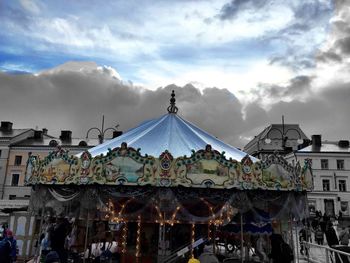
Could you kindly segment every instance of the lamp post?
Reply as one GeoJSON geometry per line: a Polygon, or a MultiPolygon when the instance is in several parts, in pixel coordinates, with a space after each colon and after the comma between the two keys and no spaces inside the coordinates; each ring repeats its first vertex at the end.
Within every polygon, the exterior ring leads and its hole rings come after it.
{"type": "MultiPolygon", "coordinates": [[[[266,137],[265,142],[269,144],[270,143],[271,143],[271,138],[269,138],[269,135],[271,131],[276,130],[281,136],[282,147],[283,151],[286,151],[286,143],[289,138],[288,139],[287,133],[291,131],[295,131],[298,135],[299,137],[297,141],[300,145],[303,141],[302,142],[302,137],[300,131],[294,128],[291,128],[285,129],[284,120],[284,115],[282,115],[282,132],[281,130],[274,127],[271,128],[266,135],[266,137]]],[[[277,138],[272,138],[272,139],[276,139],[277,138]]]]}
{"type": "Polygon", "coordinates": [[[104,128],[104,116],[103,114],[102,123],[101,129],[96,127],[93,127],[88,130],[86,135],[86,139],[88,138],[89,132],[93,130],[97,130],[99,134],[98,133],[99,142],[101,145],[104,141],[104,137],[106,132],[109,130],[117,131],[117,129],[119,126],[119,124],[115,126],[115,128],[110,127],[105,129],[104,128]]]}

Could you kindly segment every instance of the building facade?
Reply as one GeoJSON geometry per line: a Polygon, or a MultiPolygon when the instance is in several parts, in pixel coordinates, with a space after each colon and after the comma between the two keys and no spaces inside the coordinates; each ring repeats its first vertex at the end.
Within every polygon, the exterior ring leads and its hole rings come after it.
{"type": "Polygon", "coordinates": [[[312,162],[312,166],[314,186],[314,190],[308,194],[309,207],[310,215],[314,215],[316,211],[320,211],[332,217],[336,217],[340,216],[345,218],[350,216],[349,210],[350,196],[350,155],[349,140],[332,141],[321,141],[321,135],[312,135],[312,144],[306,147],[296,151],[292,154],[287,155],[286,158],[289,162],[296,161],[303,163],[305,159],[310,159],[312,162]]]}
{"type": "MultiPolygon", "coordinates": [[[[0,223],[8,221],[8,215],[4,209],[8,208],[13,209],[20,208],[25,202],[28,207],[29,199],[25,201],[20,204],[14,201],[6,199],[7,200],[3,201],[5,190],[7,183],[7,177],[9,169],[10,163],[9,158],[11,150],[11,145],[24,140],[33,136],[34,136],[34,129],[13,129],[13,123],[8,121],[1,121],[0,132],[0,223]]],[[[17,163],[19,161],[17,158],[17,163]]]]}

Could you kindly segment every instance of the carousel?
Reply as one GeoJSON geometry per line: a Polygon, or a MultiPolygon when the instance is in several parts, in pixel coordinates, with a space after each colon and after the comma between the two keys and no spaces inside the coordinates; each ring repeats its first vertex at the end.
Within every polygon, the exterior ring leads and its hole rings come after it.
{"type": "Polygon", "coordinates": [[[222,257],[237,258],[238,262],[252,260],[249,250],[253,246],[257,237],[262,237],[268,243],[268,236],[274,233],[280,233],[287,242],[293,243],[292,223],[307,217],[306,194],[313,186],[310,163],[291,165],[278,155],[272,155],[263,160],[259,160],[221,141],[179,116],[173,90],[167,113],[161,117],[144,122],[120,136],[74,156],[59,148],[41,160],[39,156],[30,156],[27,171],[29,178],[28,183],[32,188],[30,209],[38,218],[38,236],[44,237],[49,225],[65,221],[68,241],[64,248],[68,252],[75,255],[74,262],[92,262],[97,244],[104,242],[117,244],[118,262],[187,262],[188,258],[196,256],[204,242],[212,241],[213,252],[222,257]]]}

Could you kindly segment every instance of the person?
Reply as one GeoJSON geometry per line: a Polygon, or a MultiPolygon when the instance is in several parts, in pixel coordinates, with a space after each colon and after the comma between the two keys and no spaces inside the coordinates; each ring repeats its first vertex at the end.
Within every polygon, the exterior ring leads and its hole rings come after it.
{"type": "Polygon", "coordinates": [[[202,262],[197,259],[193,257],[191,257],[188,262],[189,263],[200,263],[202,262]]]}
{"type": "Polygon", "coordinates": [[[61,263],[60,258],[57,252],[55,251],[51,251],[46,255],[45,262],[46,263],[61,263]]]}
{"type": "Polygon", "coordinates": [[[5,224],[2,224],[0,228],[0,241],[3,240],[6,236],[6,228],[5,224]]]}
{"type": "Polygon", "coordinates": [[[10,241],[6,238],[4,238],[4,239],[0,241],[0,258],[2,263],[11,263],[11,255],[12,245],[10,241]]]}
{"type": "Polygon", "coordinates": [[[5,240],[8,240],[11,244],[10,258],[11,258],[10,262],[16,262],[17,258],[17,242],[13,235],[13,233],[12,231],[8,229],[6,232],[6,236],[5,240]]]}
{"type": "Polygon", "coordinates": [[[207,245],[205,245],[203,249],[203,253],[198,257],[199,262],[204,263],[219,263],[219,261],[215,254],[213,252],[213,247],[209,244],[207,245]]]}
{"type": "Polygon", "coordinates": [[[315,240],[318,245],[323,245],[324,239],[324,234],[322,230],[320,225],[319,225],[316,230],[315,233],[315,240]]]}
{"type": "Polygon", "coordinates": [[[271,258],[273,263],[287,263],[291,262],[294,258],[293,252],[290,246],[285,242],[280,234],[273,234],[270,236],[271,244],[271,252],[269,255],[270,259],[271,258]]]}
{"type": "Polygon", "coordinates": [[[339,243],[337,235],[333,227],[333,226],[332,222],[328,221],[326,228],[325,234],[328,246],[331,247],[336,246],[334,245],[339,245],[339,243]]]}
{"type": "Polygon", "coordinates": [[[339,234],[339,240],[341,245],[343,245],[348,246],[349,242],[350,235],[348,229],[347,229],[344,227],[343,227],[341,232],[339,234]]]}
{"type": "Polygon", "coordinates": [[[259,235],[257,240],[256,241],[256,245],[255,252],[256,254],[259,258],[260,262],[266,262],[267,260],[267,256],[265,252],[266,244],[264,238],[260,235],[259,235]]]}
{"type": "Polygon", "coordinates": [[[300,251],[301,254],[304,255],[304,250],[305,252],[305,254],[308,255],[308,249],[304,242],[308,242],[308,231],[306,227],[307,226],[303,226],[303,227],[299,232],[300,251]]]}
{"type": "Polygon", "coordinates": [[[51,235],[51,249],[57,252],[60,257],[60,259],[62,263],[66,263],[68,255],[66,250],[65,249],[65,243],[66,237],[68,230],[68,222],[65,218],[62,217],[58,218],[57,223],[54,228],[51,235]]]}

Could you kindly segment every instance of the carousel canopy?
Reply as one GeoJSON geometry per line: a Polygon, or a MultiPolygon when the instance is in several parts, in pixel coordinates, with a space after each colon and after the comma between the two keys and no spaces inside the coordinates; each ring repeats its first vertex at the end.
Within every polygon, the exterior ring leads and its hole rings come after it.
{"type": "MultiPolygon", "coordinates": [[[[248,154],[223,142],[201,129],[177,115],[177,109],[175,105],[174,91],[172,94],[172,103],[168,109],[168,113],[158,118],[146,121],[142,123],[138,126],[128,131],[121,136],[90,149],[89,151],[92,157],[107,153],[109,149],[113,149],[121,146],[121,144],[125,142],[128,146],[136,149],[140,148],[140,153],[158,157],[166,150],[171,153],[174,158],[180,157],[185,155],[189,157],[192,153],[192,150],[197,151],[203,149],[208,145],[211,145],[211,147],[221,153],[224,152],[226,157],[229,158],[240,161],[248,154]]],[[[251,156],[250,157],[254,162],[259,160],[251,156]]]]}
{"type": "MultiPolygon", "coordinates": [[[[92,157],[107,153],[109,149],[120,147],[123,142],[126,142],[128,146],[135,148],[135,149],[140,148],[140,153],[155,156],[160,156],[167,149],[175,158],[180,157],[185,155],[190,156],[193,150],[197,151],[205,148],[208,144],[212,146],[212,148],[220,152],[225,152],[225,156],[239,161],[243,159],[247,154],[221,141],[174,113],[168,113],[159,118],[147,121],[128,131],[119,137],[90,149],[89,151],[92,157]]],[[[255,157],[249,156],[253,161],[257,161],[255,157]]]]}

